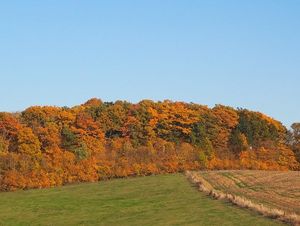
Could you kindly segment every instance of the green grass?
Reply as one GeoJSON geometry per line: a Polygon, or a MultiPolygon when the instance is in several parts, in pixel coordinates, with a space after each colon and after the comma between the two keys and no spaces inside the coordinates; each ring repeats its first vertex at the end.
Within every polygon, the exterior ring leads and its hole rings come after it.
{"type": "Polygon", "coordinates": [[[62,225],[104,225],[108,226],[113,225],[183,225],[218,226],[229,225],[256,226],[281,225],[281,223],[260,216],[252,212],[231,205],[231,204],[211,199],[200,192],[188,182],[184,176],[180,174],[174,174],[172,175],[165,175],[125,179],[119,179],[91,184],[86,184],[74,185],[50,189],[22,191],[7,193],[0,193],[0,225],[53,225],[57,226],[62,225]]]}

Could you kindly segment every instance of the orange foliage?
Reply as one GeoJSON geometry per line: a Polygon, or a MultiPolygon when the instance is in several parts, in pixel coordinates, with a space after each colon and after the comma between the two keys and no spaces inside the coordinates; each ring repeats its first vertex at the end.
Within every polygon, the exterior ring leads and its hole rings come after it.
{"type": "Polygon", "coordinates": [[[19,114],[0,113],[0,190],[12,190],[30,188],[37,188],[57,186],[76,182],[95,181],[109,178],[179,172],[187,170],[206,169],[249,169],[280,170],[299,169],[299,165],[292,150],[284,144],[287,130],[281,123],[260,113],[218,105],[211,109],[206,106],[169,101],[157,102],[145,100],[137,104],[133,104],[123,101],[118,101],[114,103],[103,102],[94,98],[81,105],[70,108],[50,107],[31,107],[19,114]]]}

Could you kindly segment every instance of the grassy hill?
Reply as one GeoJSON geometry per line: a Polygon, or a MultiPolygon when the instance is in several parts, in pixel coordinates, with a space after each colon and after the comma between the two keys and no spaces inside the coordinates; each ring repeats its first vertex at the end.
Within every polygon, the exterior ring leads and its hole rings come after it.
{"type": "Polygon", "coordinates": [[[250,225],[263,226],[270,225],[282,225],[279,222],[264,218],[250,211],[238,208],[228,203],[211,199],[200,192],[188,182],[184,176],[180,174],[174,174],[172,175],[165,175],[125,179],[119,179],[91,184],[72,185],[68,186],[50,189],[21,191],[10,193],[1,193],[0,198],[0,225],[53,225],[57,226],[62,225],[204,225],[212,226],[215,225],[241,225],[245,226],[250,225]]]}

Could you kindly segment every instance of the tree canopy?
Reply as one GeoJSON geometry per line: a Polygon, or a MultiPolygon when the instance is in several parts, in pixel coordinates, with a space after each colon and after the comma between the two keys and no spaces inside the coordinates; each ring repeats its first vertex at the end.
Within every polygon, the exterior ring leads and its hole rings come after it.
{"type": "Polygon", "coordinates": [[[18,114],[8,113],[0,113],[0,190],[9,190],[27,188],[48,187],[82,181],[95,181],[108,178],[178,172],[193,169],[254,169],[277,170],[294,170],[299,169],[300,154],[300,127],[297,123],[292,126],[292,131],[288,131],[280,122],[261,113],[219,105],[212,108],[192,103],[174,102],[169,100],[156,102],[149,100],[144,100],[136,104],[124,101],[104,102],[99,99],[93,98],[85,103],[71,108],[63,107],[39,106],[31,107],[18,114]]]}

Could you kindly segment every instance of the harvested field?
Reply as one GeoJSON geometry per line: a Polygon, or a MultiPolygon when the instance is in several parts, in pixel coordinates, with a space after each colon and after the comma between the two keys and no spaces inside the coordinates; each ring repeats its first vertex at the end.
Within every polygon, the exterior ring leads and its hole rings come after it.
{"type": "MultiPolygon", "coordinates": [[[[196,182],[201,184],[203,190],[210,193],[214,197],[222,199],[229,199],[233,196],[233,202],[240,199],[244,202],[250,202],[250,208],[262,213],[265,212],[269,212],[266,215],[270,216],[271,211],[278,212],[276,218],[286,218],[287,215],[294,215],[292,216],[298,219],[300,218],[295,215],[300,215],[300,172],[254,171],[203,171],[199,172],[193,172],[192,175],[197,181],[196,182]]],[[[244,204],[240,203],[236,205],[242,206],[244,204]]],[[[244,207],[249,207],[248,205],[244,205],[244,207]]]]}
{"type": "Polygon", "coordinates": [[[300,172],[293,171],[289,172],[267,171],[207,171],[203,172],[200,172],[201,176],[207,181],[216,189],[227,193],[239,195],[268,206],[284,210],[288,212],[294,212],[300,215],[300,172]]]}

